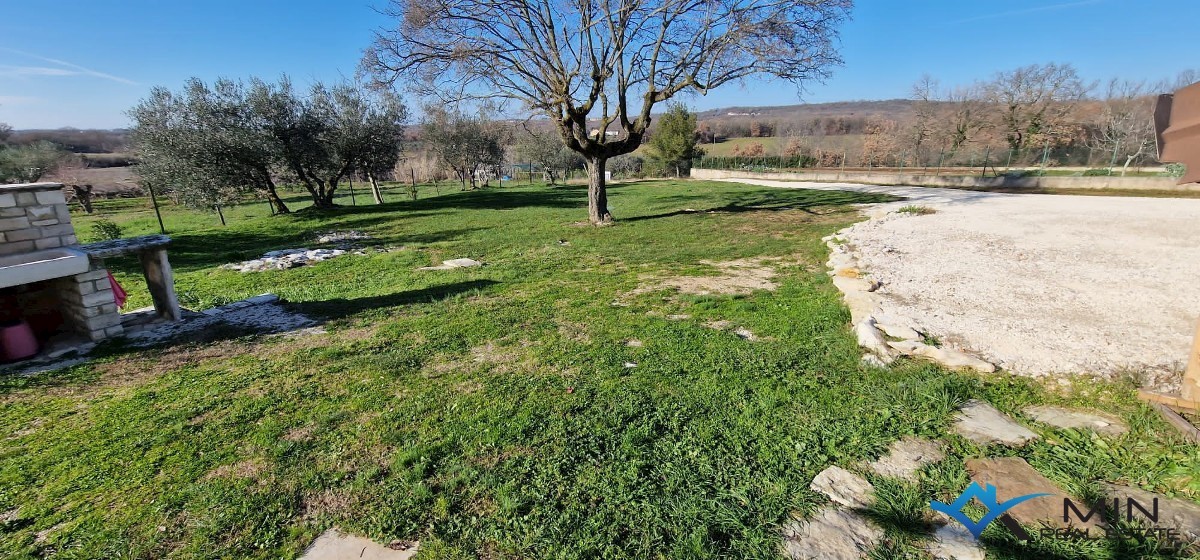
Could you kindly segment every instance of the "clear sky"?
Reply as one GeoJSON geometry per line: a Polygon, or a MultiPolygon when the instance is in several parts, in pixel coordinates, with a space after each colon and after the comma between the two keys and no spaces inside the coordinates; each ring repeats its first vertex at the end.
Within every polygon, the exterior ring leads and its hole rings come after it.
{"type": "MultiPolygon", "coordinates": [[[[187,77],[274,77],[286,72],[297,82],[353,76],[362,49],[369,44],[374,29],[389,22],[372,9],[384,0],[36,0],[0,0],[0,120],[18,128],[109,128],[129,125],[124,112],[156,85],[178,88],[187,77]]],[[[988,77],[998,71],[1032,63],[1063,62],[1074,64],[1086,79],[1126,78],[1157,80],[1200,65],[1200,0],[859,0],[841,38],[844,64],[826,84],[810,83],[802,101],[813,102],[907,97],[912,84],[925,72],[950,85],[988,77]]],[[[740,105],[792,104],[800,101],[791,85],[759,82],[742,87],[734,85],[687,101],[698,109],[740,105]]]]}

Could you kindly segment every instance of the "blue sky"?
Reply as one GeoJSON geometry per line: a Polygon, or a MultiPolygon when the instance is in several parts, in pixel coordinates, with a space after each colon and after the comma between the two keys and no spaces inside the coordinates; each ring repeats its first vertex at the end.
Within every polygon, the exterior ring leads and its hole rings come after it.
{"type": "MultiPolygon", "coordinates": [[[[157,84],[177,89],[188,76],[203,78],[291,75],[296,82],[352,76],[363,48],[369,44],[374,29],[388,22],[371,8],[384,0],[138,0],[84,1],[0,0],[0,120],[17,128],[116,127],[128,125],[124,112],[157,84]]],[[[913,82],[926,72],[948,85],[986,78],[998,71],[1032,63],[1063,62],[1074,64],[1087,79],[1118,77],[1155,80],[1170,77],[1187,67],[1200,67],[1200,3],[1195,0],[1072,0],[1068,1],[898,0],[860,0],[841,36],[844,64],[826,84],[811,83],[802,101],[813,102],[906,97],[913,82]]],[[[754,82],[742,87],[733,85],[687,102],[700,109],[738,105],[792,104],[801,100],[789,84],[754,82]]]]}

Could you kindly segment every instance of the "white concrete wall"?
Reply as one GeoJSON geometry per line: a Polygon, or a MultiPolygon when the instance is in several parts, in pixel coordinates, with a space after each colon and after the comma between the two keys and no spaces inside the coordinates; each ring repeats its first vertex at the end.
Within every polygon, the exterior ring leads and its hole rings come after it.
{"type": "Polygon", "coordinates": [[[697,179],[717,179],[748,178],[774,180],[789,180],[823,182],[837,182],[882,185],[899,185],[941,187],[1063,188],[1082,189],[1172,190],[1187,191],[1200,191],[1200,184],[1177,185],[1175,177],[1002,177],[942,176],[889,173],[873,173],[825,171],[801,172],[756,172],[733,170],[720,170],[693,168],[690,176],[697,179]]]}

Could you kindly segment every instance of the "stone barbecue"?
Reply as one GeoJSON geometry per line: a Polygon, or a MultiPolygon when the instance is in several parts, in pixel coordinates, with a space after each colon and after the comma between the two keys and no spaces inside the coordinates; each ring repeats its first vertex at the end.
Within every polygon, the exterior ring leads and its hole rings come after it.
{"type": "Polygon", "coordinates": [[[172,275],[165,248],[170,241],[166,236],[151,236],[79,246],[62,186],[56,183],[0,185],[0,325],[28,324],[40,345],[53,338],[74,335],[94,342],[122,334],[123,326],[113,287],[104,259],[124,253],[138,253],[158,316],[166,320],[180,320],[180,310],[175,296],[172,275]]]}

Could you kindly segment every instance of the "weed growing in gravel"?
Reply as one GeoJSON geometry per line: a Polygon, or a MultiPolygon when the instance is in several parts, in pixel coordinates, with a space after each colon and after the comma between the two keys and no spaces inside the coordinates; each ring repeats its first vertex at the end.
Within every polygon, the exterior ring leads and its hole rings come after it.
{"type": "Polygon", "coordinates": [[[897,212],[919,215],[927,215],[936,213],[935,209],[926,206],[918,205],[907,205],[898,209],[897,212]]]}

